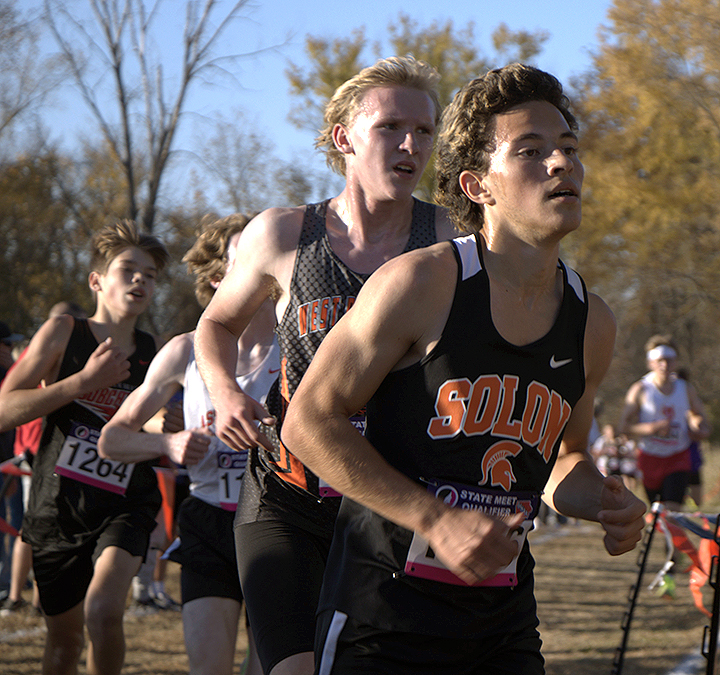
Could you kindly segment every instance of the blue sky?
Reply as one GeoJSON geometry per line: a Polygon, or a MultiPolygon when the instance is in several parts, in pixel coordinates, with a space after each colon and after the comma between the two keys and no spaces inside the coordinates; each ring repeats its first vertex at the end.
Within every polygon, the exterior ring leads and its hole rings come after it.
{"type": "MultiPolygon", "coordinates": [[[[590,53],[598,44],[597,34],[600,24],[606,24],[611,0],[504,0],[455,0],[449,4],[434,0],[352,0],[348,2],[329,2],[325,0],[248,0],[244,17],[225,34],[219,48],[221,54],[259,52],[257,56],[243,59],[234,71],[242,86],[196,87],[187,101],[187,109],[208,116],[219,110],[230,116],[235,109],[243,112],[252,128],[265,134],[274,144],[277,156],[287,160],[312,148],[314,134],[297,130],[286,119],[291,104],[285,72],[288,62],[304,63],[304,40],[307,34],[333,39],[348,36],[353,30],[364,26],[370,43],[386,41],[388,24],[397,20],[401,12],[409,13],[420,27],[451,20],[458,31],[474,21],[476,40],[483,54],[492,55],[491,33],[503,21],[512,30],[544,31],[550,35],[536,64],[559,77],[563,81],[586,70],[590,63],[590,53]]],[[[45,119],[55,140],[72,147],[83,130],[90,130],[96,138],[96,124],[79,103],[77,95],[68,85],[46,110],[45,119]]],[[[185,0],[163,0],[163,32],[156,45],[165,53],[170,51],[170,35],[182,30],[185,0]]],[[[175,149],[190,149],[203,132],[195,116],[188,116],[181,128],[175,149]]],[[[71,8],[88,13],[88,0],[65,0],[71,8]]],[[[21,10],[37,7],[41,0],[18,0],[21,10]]],[[[49,48],[53,44],[47,39],[43,44],[49,48]]],[[[231,0],[223,0],[230,7],[231,0]]]]}
{"type": "Polygon", "coordinates": [[[536,64],[559,77],[565,83],[570,76],[583,72],[590,64],[590,52],[597,46],[597,31],[600,24],[607,24],[606,16],[611,0],[504,0],[455,0],[446,4],[433,0],[358,0],[332,3],[325,0],[271,0],[267,2],[256,2],[249,15],[252,22],[242,26],[252,37],[241,44],[248,49],[262,48],[288,41],[274,52],[265,54],[244,65],[248,68],[243,75],[244,91],[231,95],[232,105],[243,109],[263,126],[271,129],[280,153],[292,147],[303,148],[312,143],[312,135],[299,132],[285,120],[290,105],[287,79],[284,73],[288,60],[302,64],[304,57],[304,41],[307,34],[332,38],[347,36],[354,29],[364,26],[370,42],[386,40],[388,25],[396,20],[401,12],[409,13],[420,26],[426,26],[435,21],[442,23],[450,19],[458,31],[470,21],[475,22],[475,35],[483,53],[492,54],[491,33],[503,21],[512,30],[543,30],[550,35],[536,64]]]}

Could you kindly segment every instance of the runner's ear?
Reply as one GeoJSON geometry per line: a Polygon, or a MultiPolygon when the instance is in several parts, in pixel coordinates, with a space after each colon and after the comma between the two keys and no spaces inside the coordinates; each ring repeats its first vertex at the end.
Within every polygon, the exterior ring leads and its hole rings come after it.
{"type": "Polygon", "coordinates": [[[472,201],[479,204],[494,204],[494,199],[490,193],[480,175],[475,170],[464,170],[459,177],[459,183],[461,188],[468,198],[472,201]]]}
{"type": "Polygon", "coordinates": [[[348,131],[344,125],[340,124],[336,124],[332,132],[333,141],[337,149],[344,154],[353,154],[353,146],[348,131]]]}
{"type": "Polygon", "coordinates": [[[88,282],[89,286],[92,291],[97,291],[101,290],[100,279],[100,274],[96,271],[90,271],[88,278],[88,282]]]}

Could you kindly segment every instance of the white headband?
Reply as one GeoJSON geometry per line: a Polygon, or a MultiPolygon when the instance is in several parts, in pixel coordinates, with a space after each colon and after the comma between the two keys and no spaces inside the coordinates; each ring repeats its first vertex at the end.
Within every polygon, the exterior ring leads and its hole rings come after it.
{"type": "Polygon", "coordinates": [[[668,359],[675,358],[677,355],[676,351],[671,347],[667,345],[660,345],[652,349],[647,352],[647,359],[649,360],[668,359]]]}

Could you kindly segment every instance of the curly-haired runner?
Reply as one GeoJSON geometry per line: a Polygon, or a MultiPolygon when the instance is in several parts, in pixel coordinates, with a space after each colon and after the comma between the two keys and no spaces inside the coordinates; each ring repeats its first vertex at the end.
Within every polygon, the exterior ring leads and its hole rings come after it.
{"type": "Polygon", "coordinates": [[[603,479],[586,452],[594,397],[612,357],[616,324],[610,311],[558,257],[561,238],[579,226],[583,168],[576,154],[578,141],[564,109],[563,91],[555,78],[529,66],[515,65],[488,73],[464,87],[444,112],[438,146],[439,201],[467,236],[401,255],[379,268],[363,287],[353,308],[324,340],[290,403],[282,433],[283,444],[343,495],[320,598],[316,658],[320,675],[362,673],[393,675],[540,675],[544,670],[533,585],[533,561],[526,538],[542,495],[559,513],[601,522],[606,531],[605,544],[612,555],[632,549],[641,537],[645,507],[616,476],[603,479]],[[367,434],[358,434],[348,417],[367,405],[367,434]]]}

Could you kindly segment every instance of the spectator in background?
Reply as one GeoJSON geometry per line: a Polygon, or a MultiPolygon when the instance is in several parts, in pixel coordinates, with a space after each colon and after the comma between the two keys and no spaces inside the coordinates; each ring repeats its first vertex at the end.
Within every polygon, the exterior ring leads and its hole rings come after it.
{"type": "MultiPolygon", "coordinates": [[[[7,521],[15,530],[19,529],[22,518],[22,496],[17,487],[15,476],[0,474],[0,518],[7,521]]],[[[5,600],[9,593],[12,555],[15,543],[15,537],[0,530],[0,600],[5,600]]],[[[13,332],[6,323],[0,321],[0,380],[1,382],[14,363],[13,348],[16,344],[24,339],[23,335],[13,332]]],[[[0,463],[12,459],[15,434],[15,430],[11,429],[0,433],[0,463]]]]}
{"type": "Polygon", "coordinates": [[[3,378],[14,362],[12,354],[12,350],[16,343],[24,339],[24,335],[12,332],[7,323],[0,321],[0,378],[3,378]]]}
{"type": "Polygon", "coordinates": [[[642,479],[642,474],[638,468],[638,450],[636,441],[621,434],[616,438],[619,460],[619,471],[625,484],[631,491],[635,491],[637,485],[642,479]]]}
{"type": "Polygon", "coordinates": [[[639,474],[637,467],[637,450],[635,442],[623,435],[616,435],[613,425],[607,423],[603,428],[602,434],[591,446],[591,453],[596,465],[603,475],[614,475],[621,476],[627,488],[634,492],[639,474]]]}
{"type": "Polygon", "coordinates": [[[605,476],[615,473],[613,470],[614,466],[613,460],[617,455],[617,447],[614,428],[611,424],[605,424],[602,429],[602,434],[598,437],[590,445],[591,454],[599,471],[605,476]]]}

